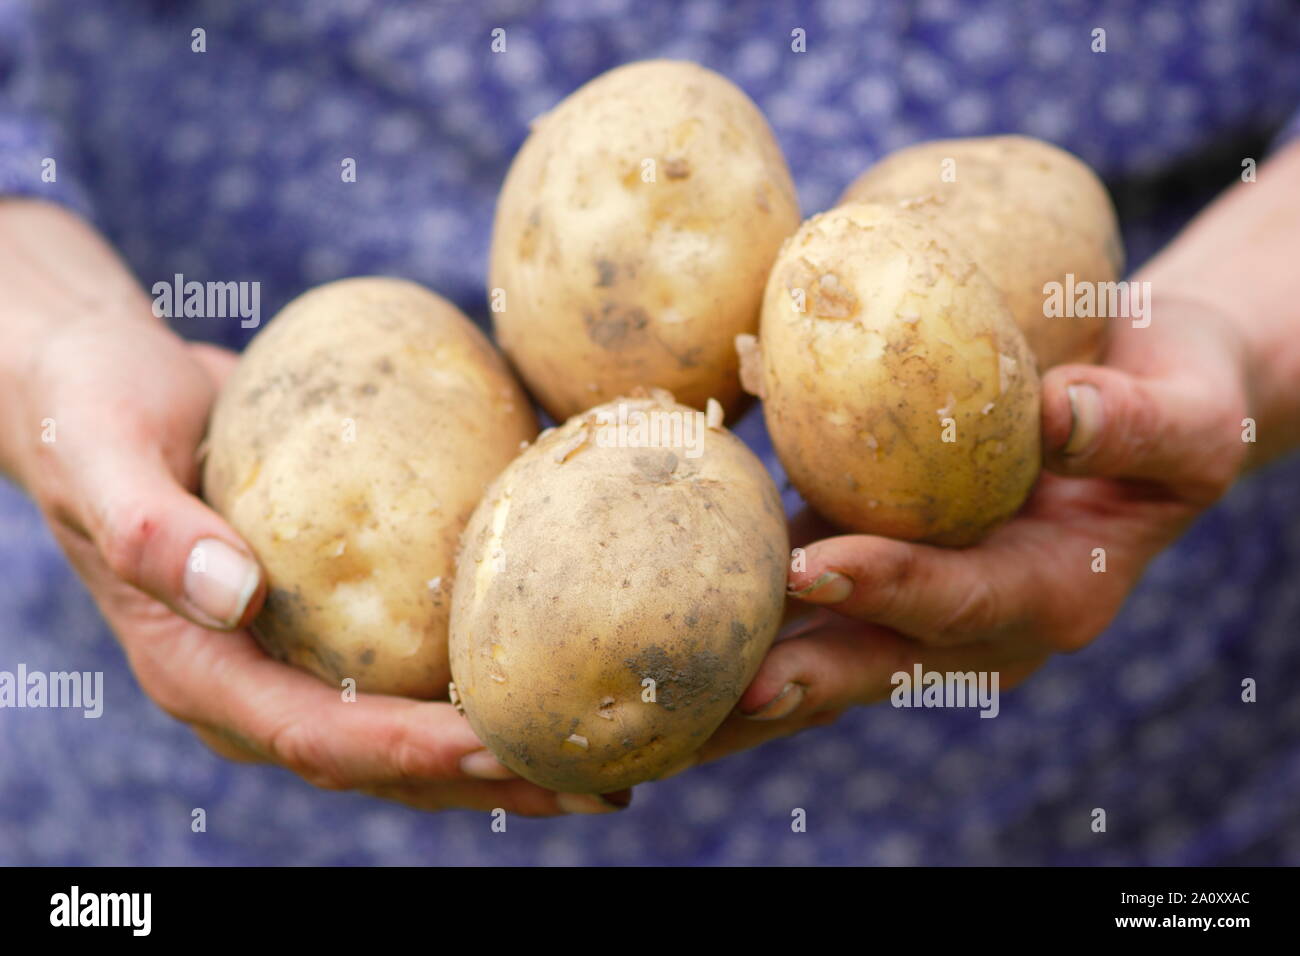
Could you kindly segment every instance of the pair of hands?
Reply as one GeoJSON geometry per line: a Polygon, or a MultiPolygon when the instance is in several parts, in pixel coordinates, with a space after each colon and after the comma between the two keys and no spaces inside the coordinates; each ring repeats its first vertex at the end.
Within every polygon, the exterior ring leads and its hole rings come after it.
{"type": "MultiPolygon", "coordinates": [[[[697,756],[703,762],[832,720],[846,708],[887,698],[892,674],[920,662],[926,670],[999,671],[1004,689],[1022,680],[1056,652],[1080,649],[1106,628],[1148,562],[1232,484],[1246,456],[1241,423],[1247,412],[1244,349],[1232,324],[1198,302],[1164,301],[1147,329],[1118,325],[1104,366],[1060,366],[1044,375],[1042,416],[1045,473],[1023,512],[974,548],[951,550],[860,535],[825,538],[814,518],[802,515],[791,530],[796,544],[806,543],[806,569],[791,576],[792,616],[736,710],[697,756]],[[1093,571],[1097,548],[1104,549],[1105,573],[1093,571]]],[[[120,640],[141,686],[156,703],[228,759],[279,763],[325,789],[357,789],[428,810],[458,807],[535,815],[616,810],[630,797],[557,794],[517,778],[498,764],[451,705],[368,695],[341,707],[339,691],[264,655],[246,628],[261,602],[264,585],[235,599],[196,590],[186,565],[197,541],[223,541],[233,562],[253,559],[232,528],[194,496],[198,481],[197,452],[212,402],[236,358],[222,349],[186,343],[146,315],[131,324],[70,321],[36,347],[23,365],[15,412],[25,427],[52,418],[58,431],[53,443],[33,438],[20,447],[18,474],[120,640]]]]}

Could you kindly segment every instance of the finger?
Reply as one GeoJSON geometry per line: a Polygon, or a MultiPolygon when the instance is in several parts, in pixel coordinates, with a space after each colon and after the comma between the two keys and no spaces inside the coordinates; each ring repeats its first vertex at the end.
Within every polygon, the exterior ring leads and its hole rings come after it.
{"type": "Polygon", "coordinates": [[[1042,384],[1042,422],[1045,465],[1065,475],[1146,479],[1182,489],[1190,496],[1212,501],[1224,491],[1239,467],[1241,414],[1230,398],[1234,393],[1232,383],[1214,381],[1213,363],[1195,377],[1140,378],[1113,368],[1085,365],[1059,366],[1046,372],[1042,384]]]}
{"type": "Polygon", "coordinates": [[[228,349],[202,342],[189,342],[187,344],[192,356],[203,367],[218,389],[222,386],[238,364],[239,358],[238,354],[228,349]]]}
{"type": "Polygon", "coordinates": [[[458,806],[456,794],[478,791],[463,788],[444,791],[444,784],[477,781],[510,781],[516,805],[533,811],[594,813],[620,809],[630,803],[630,792],[607,795],[558,794],[520,779],[495,759],[452,705],[364,694],[351,701],[318,680],[266,658],[243,631],[235,641],[208,642],[209,653],[197,655],[189,662],[210,677],[210,690],[191,719],[208,728],[217,728],[223,755],[233,748],[259,759],[287,767],[321,788],[404,792],[410,803],[422,793],[430,806],[444,800],[446,806],[458,806]]]}
{"type": "Polygon", "coordinates": [[[849,624],[823,630],[774,646],[740,701],[735,715],[728,719],[700,752],[703,761],[829,722],[850,706],[878,703],[890,697],[898,685],[896,674],[914,675],[917,664],[924,672],[988,674],[986,688],[994,688],[992,673],[997,673],[997,693],[1018,685],[1047,658],[1042,652],[1022,650],[1003,645],[979,645],[956,648],[931,648],[882,629],[849,624]]]}
{"type": "Polygon", "coordinates": [[[148,649],[130,648],[152,696],[174,716],[219,735],[225,747],[236,746],[262,760],[288,767],[314,784],[327,789],[346,789],[369,785],[476,779],[501,780],[516,777],[489,753],[465,720],[450,704],[364,694],[348,697],[316,678],[268,658],[245,630],[220,640],[199,633],[178,650],[154,643],[148,649]],[[137,661],[140,653],[151,653],[151,660],[137,661]]]}
{"type": "Polygon", "coordinates": [[[552,816],[562,814],[592,815],[613,813],[627,808],[631,804],[632,790],[626,790],[606,795],[557,793],[534,786],[524,781],[511,781],[502,783],[453,783],[434,786],[392,785],[364,789],[366,793],[405,804],[417,809],[433,812],[461,808],[491,812],[498,809],[528,817],[552,816]]]}
{"type": "Polygon", "coordinates": [[[1016,559],[994,538],[973,549],[948,549],[865,535],[853,535],[824,539],[805,548],[804,569],[790,574],[788,584],[792,598],[829,608],[847,616],[892,628],[918,640],[944,646],[987,640],[1025,630],[1038,615],[1038,602],[1043,590],[1037,583],[1048,557],[1044,561],[1016,559]]]}
{"type": "MultiPolygon", "coordinates": [[[[155,617],[136,607],[127,623],[119,619],[120,602],[100,603],[113,628],[132,635],[122,642],[132,668],[150,697],[168,714],[192,726],[203,741],[227,759],[279,763],[327,790],[384,784],[423,784],[431,781],[515,779],[516,775],[496,760],[453,706],[364,693],[345,700],[342,692],[309,675],[267,657],[246,629],[219,638],[195,627],[177,632],[176,626],[153,627],[155,617]]],[[[104,578],[94,590],[124,586],[101,567],[87,570],[104,578]]],[[[91,544],[84,541],[70,550],[77,564],[85,563],[91,544]]]]}
{"type": "Polygon", "coordinates": [[[120,444],[92,461],[79,478],[80,519],[106,564],[119,578],[167,605],[171,610],[204,627],[229,630],[244,626],[257,614],[265,594],[264,576],[249,548],[222,518],[182,487],[158,454],[133,450],[129,444],[120,444]]]}
{"type": "MultiPolygon", "coordinates": [[[[996,644],[983,644],[949,648],[928,647],[884,629],[845,622],[774,646],[736,707],[743,716],[762,721],[839,710],[852,706],[874,704],[886,699],[894,688],[893,677],[900,673],[911,674],[918,663],[924,671],[955,672],[988,672],[1013,667],[1017,682],[1047,658],[1046,652],[996,644]]],[[[1010,686],[999,679],[999,687],[1010,686]]]]}
{"type": "Polygon", "coordinates": [[[364,694],[345,701],[340,690],[266,656],[247,629],[218,637],[194,626],[178,625],[164,606],[120,581],[102,562],[91,541],[58,524],[53,529],[114,630],[119,633],[133,671],[150,697],[168,714],[194,727],[202,740],[223,757],[281,764],[321,787],[340,789],[373,785],[427,784],[432,781],[505,780],[516,776],[494,758],[451,705],[364,694]]]}

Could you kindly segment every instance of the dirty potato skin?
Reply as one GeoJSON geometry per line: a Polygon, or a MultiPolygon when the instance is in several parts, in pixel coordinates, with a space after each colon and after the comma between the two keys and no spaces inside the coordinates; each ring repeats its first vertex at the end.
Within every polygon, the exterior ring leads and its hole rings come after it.
{"type": "Polygon", "coordinates": [[[730,416],[747,400],[739,386],[733,336],[756,329],[763,286],[779,245],[799,224],[797,198],[785,161],[761,113],[742,91],[718,74],[686,62],[646,61],[614,69],[585,85],[537,121],[509,171],[497,207],[489,265],[496,337],[538,401],[558,421],[641,386],[667,388],[683,403],[701,409],[715,397],[730,416]],[[654,182],[646,182],[648,160],[653,162],[654,182]]]}
{"type": "Polygon", "coordinates": [[[970,545],[1021,507],[1039,472],[1039,383],[1031,353],[995,288],[951,238],[925,219],[898,207],[851,203],[810,219],[785,246],[774,268],[764,298],[760,348],[747,340],[740,343],[751,365],[745,377],[763,395],[766,420],[775,448],[793,483],[819,512],[847,530],[954,546],[970,545]],[[800,289],[806,310],[795,311],[800,289]]]}
{"type": "Polygon", "coordinates": [[[1064,280],[1072,272],[1076,282],[1110,282],[1122,277],[1125,258],[1116,215],[1107,190],[1094,173],[1076,157],[1047,143],[1021,135],[932,141],[896,151],[868,170],[846,190],[840,202],[904,202],[954,235],[1002,294],[1043,370],[1062,363],[1096,361],[1105,347],[1107,318],[1045,317],[1043,285],[1064,280]],[[955,181],[943,181],[944,161],[952,158],[955,181]]]}
{"type": "MultiPolygon", "coordinates": [[[[662,775],[698,749],[730,712],[753,677],[777,630],[784,602],[789,543],[779,495],[759,460],[720,424],[703,431],[702,454],[690,458],[681,447],[602,447],[600,416],[617,402],[581,415],[546,433],[505,470],[485,496],[466,529],[453,599],[450,649],[456,696],[476,733],[508,767],[539,785],[566,792],[611,792],[662,775]],[[643,699],[646,679],[654,681],[654,702],[643,699]]],[[[623,399],[629,409],[702,416],[659,393],[652,398],[623,399]]]]}
{"type": "Polygon", "coordinates": [[[336,685],[350,676],[360,691],[423,698],[445,697],[449,672],[446,643],[454,559],[461,531],[486,486],[538,430],[529,402],[485,337],[450,303],[410,281],[364,277],[326,284],[292,301],[250,344],[216,404],[209,430],[203,494],[255,550],[268,579],[268,597],[253,629],[269,652],[336,685]]]}

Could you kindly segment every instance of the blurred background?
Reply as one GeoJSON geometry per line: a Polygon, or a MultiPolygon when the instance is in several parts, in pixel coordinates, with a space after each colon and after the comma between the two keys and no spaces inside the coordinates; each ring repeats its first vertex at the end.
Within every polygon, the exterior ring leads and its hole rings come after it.
{"type": "MultiPolygon", "coordinates": [[[[767,114],[794,174],[804,216],[828,207],[849,182],[884,153],[919,140],[1019,131],[1070,149],[1102,174],[1117,203],[1132,269],[1152,254],[1208,199],[1239,178],[1243,156],[1264,159],[1300,109],[1300,13],[1294,3],[1173,0],[1047,4],[945,0],[799,3],[689,2],[424,3],[411,0],[11,1],[0,7],[0,193],[51,197],[87,215],[118,247],[145,287],[173,277],[260,281],[265,318],[306,287],[353,274],[396,274],[428,284],[486,326],[485,264],[496,193],[530,120],[595,75],[632,59],[692,59],[736,81],[767,114]],[[58,158],[58,182],[40,181],[42,158],[58,158]],[[340,182],[342,158],[356,158],[357,182],[340,182]],[[491,53],[491,30],[506,29],[507,52],[491,53]],[[205,29],[207,53],[191,52],[192,29],[205,29]],[[807,53],[791,51],[793,29],[805,30],[807,53]],[[1106,30],[1106,53],[1091,52],[1097,27],[1106,30]]],[[[511,819],[503,835],[480,813],[423,814],[356,795],[319,792],[279,769],[225,763],[141,695],[111,635],[30,503],[11,485],[0,485],[0,669],[104,671],[105,715],[86,721],[79,711],[0,709],[0,864],[480,864],[1237,864],[1300,863],[1300,460],[1294,457],[1245,480],[1154,565],[1111,630],[1082,653],[1056,659],[984,721],[974,711],[858,709],[834,724],[638,789],[631,810],[607,818],[511,819]],[[1108,832],[1090,831],[1092,808],[1107,808],[1108,832]],[[191,809],[207,810],[207,833],[190,832],[191,809]],[[1258,703],[1241,703],[1243,678],[1258,681],[1258,703]],[[791,833],[791,809],[807,810],[807,833],[791,833]]],[[[232,319],[172,319],[179,333],[240,348],[251,333],[232,319]]],[[[737,428],[784,482],[755,408],[737,428]]]]}

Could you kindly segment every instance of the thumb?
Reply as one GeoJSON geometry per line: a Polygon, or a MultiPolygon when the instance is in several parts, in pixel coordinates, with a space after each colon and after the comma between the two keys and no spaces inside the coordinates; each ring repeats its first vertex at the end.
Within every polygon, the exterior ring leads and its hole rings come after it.
{"type": "Polygon", "coordinates": [[[216,388],[220,389],[238,364],[239,356],[233,351],[204,342],[192,341],[186,343],[191,355],[205,370],[216,388]]]}
{"type": "Polygon", "coordinates": [[[132,455],[117,453],[97,463],[96,471],[83,481],[84,525],[104,561],[114,575],[165,604],[174,611],[201,626],[226,630],[245,626],[259,610],[265,594],[264,576],[249,548],[222,518],[182,487],[159,455],[132,455]]]}
{"type": "Polygon", "coordinates": [[[1065,365],[1050,369],[1042,379],[1042,429],[1045,466],[1064,475],[1143,479],[1178,488],[1191,497],[1217,498],[1230,484],[1239,464],[1238,413],[1230,384],[1207,381],[1205,376],[1139,377],[1107,366],[1065,365]]]}

